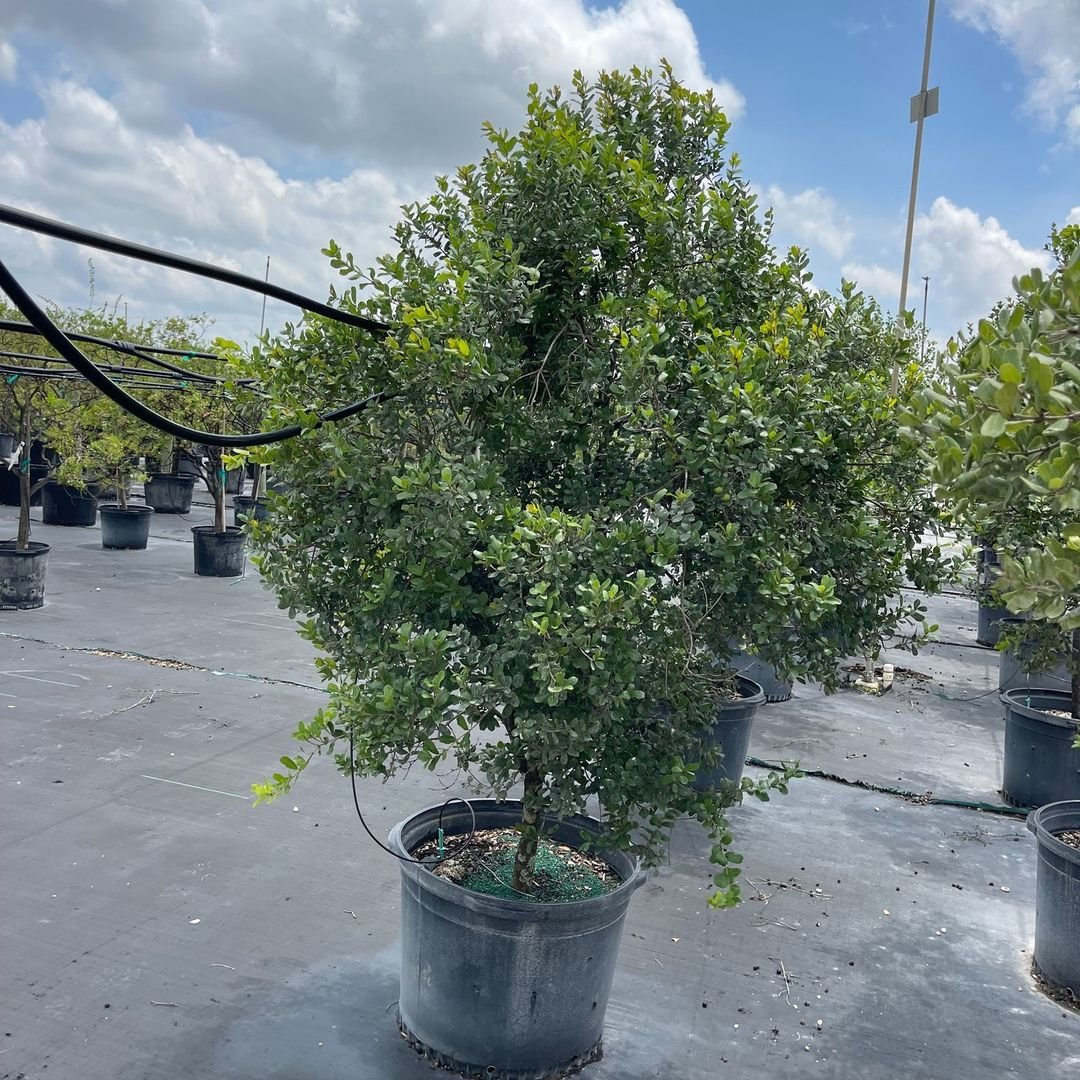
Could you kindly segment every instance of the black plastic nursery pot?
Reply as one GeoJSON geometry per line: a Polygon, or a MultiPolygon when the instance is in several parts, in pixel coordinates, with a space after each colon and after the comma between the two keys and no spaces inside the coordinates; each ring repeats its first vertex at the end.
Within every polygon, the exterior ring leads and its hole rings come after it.
{"type": "Polygon", "coordinates": [[[793,680],[781,678],[774,666],[758,656],[740,651],[731,658],[730,662],[740,675],[760,685],[765,696],[765,702],[777,703],[789,700],[793,693],[793,680]]]}
{"type": "Polygon", "coordinates": [[[266,521],[269,517],[269,508],[266,498],[238,495],[233,499],[234,519],[234,524],[239,527],[250,518],[260,521],[266,521]]]}
{"type": "Polygon", "coordinates": [[[155,511],[149,506],[136,506],[123,508],[118,505],[102,504],[99,508],[103,548],[112,549],[145,550],[148,542],[151,519],[155,511]]]}
{"type": "Polygon", "coordinates": [[[991,647],[996,646],[1001,637],[1002,625],[1011,615],[1007,607],[991,606],[980,603],[978,609],[978,623],[976,640],[980,644],[991,647]]]}
{"type": "Polygon", "coordinates": [[[97,522],[98,502],[93,493],[70,486],[49,482],[41,489],[42,499],[42,524],[57,526],[72,526],[91,527],[97,522]]]}
{"type": "MultiPolygon", "coordinates": [[[[540,1080],[576,1070],[601,1056],[603,1025],[626,909],[644,874],[633,856],[594,848],[623,879],[610,893],[568,903],[535,903],[502,899],[473,892],[437,876],[417,861],[400,861],[402,891],[401,914],[401,982],[398,1005],[398,1027],[413,1047],[432,1063],[468,1076],[496,1080],[540,1080]]],[[[437,836],[441,814],[444,833],[456,835],[476,830],[512,827],[521,822],[521,803],[482,799],[469,801],[472,812],[460,802],[429,808],[398,824],[390,834],[389,847],[400,856],[407,856],[421,844],[437,836]]],[[[548,823],[547,833],[556,841],[578,847],[584,834],[602,839],[603,826],[591,817],[575,816],[548,823]]]]}
{"type": "MultiPolygon", "coordinates": [[[[999,668],[999,690],[1003,691],[1017,688],[1046,687],[1057,689],[1064,689],[1070,687],[1071,677],[1067,669],[1066,658],[1063,654],[1059,663],[1053,668],[1042,670],[1033,669],[1029,663],[1030,649],[1025,649],[1022,645],[1016,649],[1004,649],[1000,651],[999,668]]],[[[1014,617],[1004,621],[1003,631],[1022,624],[1026,621],[1014,617]]]]}
{"type": "Polygon", "coordinates": [[[194,542],[194,573],[200,576],[223,577],[237,577],[243,575],[245,558],[244,531],[236,526],[228,526],[225,533],[216,533],[213,526],[192,527],[194,542]]]}
{"type": "MultiPolygon", "coordinates": [[[[13,506],[20,506],[20,480],[18,468],[9,470],[0,465],[0,505],[13,506]]],[[[37,485],[49,475],[50,465],[32,463],[30,467],[30,478],[32,486],[37,485]]],[[[31,506],[40,506],[42,498],[42,487],[31,496],[31,506]]]]}
{"type": "Polygon", "coordinates": [[[1072,696],[1069,692],[1050,689],[1019,688],[1003,692],[1000,699],[1005,706],[1005,734],[1002,795],[1011,805],[1037,807],[1058,801],[1080,799],[1080,751],[1071,747],[1077,732],[1077,724],[1067,716],[1057,716],[1044,711],[1052,708],[1069,714],[1072,696]]]}
{"type": "Polygon", "coordinates": [[[0,610],[18,610],[41,608],[44,602],[47,562],[50,549],[48,544],[30,541],[27,550],[16,550],[16,540],[0,541],[0,610]]]}
{"type": "Polygon", "coordinates": [[[720,706],[713,725],[704,739],[708,746],[718,747],[722,757],[712,769],[700,769],[694,781],[694,788],[700,791],[713,790],[726,780],[739,785],[743,774],[754,718],[760,706],[766,702],[765,694],[760,684],[740,674],[737,678],[738,697],[720,706]]]}
{"type": "Polygon", "coordinates": [[[1060,837],[1063,832],[1080,831],[1080,800],[1068,800],[1048,804],[1032,812],[1027,819],[1027,825],[1037,838],[1038,850],[1034,960],[1036,969],[1047,982],[1058,988],[1070,990],[1075,998],[1080,998],[1080,850],[1065,843],[1060,837]]]}
{"type": "Polygon", "coordinates": [[[155,474],[145,481],[144,491],[146,504],[158,513],[169,514],[186,514],[190,512],[196,475],[192,474],[155,474]]]}

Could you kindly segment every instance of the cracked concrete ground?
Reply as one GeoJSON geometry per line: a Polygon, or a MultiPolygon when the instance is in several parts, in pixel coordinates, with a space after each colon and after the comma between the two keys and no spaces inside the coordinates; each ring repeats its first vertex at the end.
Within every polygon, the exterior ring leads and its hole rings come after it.
{"type": "MultiPolygon", "coordinates": [[[[46,607],[37,612],[0,612],[0,703],[4,830],[0,899],[3,969],[0,1080],[163,1080],[196,1075],[234,1080],[407,1080],[433,1075],[395,1033],[399,871],[359,830],[346,782],[324,762],[307,773],[289,802],[252,809],[247,789],[289,751],[289,730],[322,702],[311,653],[252,573],[235,582],[193,577],[189,527],[210,520],[205,504],[186,520],[158,517],[147,552],[104,552],[96,530],[35,527],[35,538],[52,543],[46,607]]],[[[732,814],[745,862],[744,905],[732,912],[709,912],[707,847],[692,824],[677,827],[669,855],[631,904],[608,1015],[604,1059],[582,1074],[595,1080],[763,1076],[930,1080],[1008,1076],[1058,1080],[1080,1076],[1080,1018],[1041,995],[1030,978],[1036,848],[1020,817],[911,802],[874,787],[997,805],[1003,721],[996,694],[996,655],[974,644],[974,606],[964,597],[942,597],[929,604],[943,631],[922,655],[890,657],[913,672],[881,699],[798,686],[792,701],[761,710],[750,752],[760,759],[798,756],[808,768],[869,785],[868,790],[810,777],[795,784],[789,797],[739,808],[732,814]]],[[[452,776],[415,771],[390,783],[360,782],[360,801],[381,833],[416,809],[462,792],[452,776]]],[[[2,509],[0,535],[14,530],[15,510],[2,509]]]]}

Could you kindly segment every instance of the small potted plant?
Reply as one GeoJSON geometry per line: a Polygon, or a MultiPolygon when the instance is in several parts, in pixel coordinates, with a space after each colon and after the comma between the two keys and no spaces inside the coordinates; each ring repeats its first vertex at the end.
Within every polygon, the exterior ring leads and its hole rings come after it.
{"type": "Polygon", "coordinates": [[[439,181],[433,198],[404,208],[395,253],[367,272],[331,242],[331,264],[359,283],[341,302],[396,329],[373,340],[313,317],[244,360],[267,394],[266,424],[301,422],[308,433],[265,451],[278,480],[273,528],[252,531],[262,576],[319,649],[329,703],[294,733],[304,748],[255,791],[262,800],[283,793],[316,756],[329,755],[346,775],[390,775],[411,764],[453,763],[492,796],[421,811],[393,830],[388,845],[402,867],[401,1031],[423,1055],[460,1071],[549,1076],[597,1057],[623,915],[643,861],[660,859],[670,825],[684,815],[699,821],[710,841],[717,908],[737,900],[738,863],[725,813],[745,796],[786,790],[794,765],[760,779],[713,775],[724,714],[756,708],[760,690],[730,667],[731,641],[750,641],[787,672],[837,683],[838,640],[877,642],[901,610],[891,601],[925,520],[898,480],[919,455],[900,452],[889,372],[899,341],[870,302],[849,285],[838,300],[815,292],[801,252],[777,260],[735,156],[725,152],[726,119],[711,97],[685,89],[665,70],[574,79],[573,93],[531,91],[526,128],[516,136],[489,128],[485,160],[439,181]],[[384,392],[385,402],[343,424],[318,426],[316,412],[358,393],[384,392]]]}
{"type": "MultiPolygon", "coordinates": [[[[199,576],[234,577],[243,575],[245,562],[245,533],[239,525],[228,525],[226,519],[226,496],[231,489],[230,477],[243,477],[243,468],[230,467],[220,446],[205,446],[197,459],[197,469],[214,501],[214,520],[212,525],[193,526],[192,531],[194,542],[194,573],[199,576]]],[[[218,425],[222,427],[243,422],[237,411],[231,384],[224,381],[201,391],[188,402],[189,414],[199,426],[218,425]]],[[[215,343],[226,357],[237,349],[233,343],[220,339],[215,343]]]]}

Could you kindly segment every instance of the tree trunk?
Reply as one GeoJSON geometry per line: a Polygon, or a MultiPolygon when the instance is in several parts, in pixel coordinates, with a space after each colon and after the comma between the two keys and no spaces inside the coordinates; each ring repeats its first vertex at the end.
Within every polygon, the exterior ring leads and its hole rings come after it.
{"type": "Polygon", "coordinates": [[[31,424],[30,409],[27,405],[21,418],[21,435],[23,443],[23,458],[19,463],[19,477],[20,503],[16,550],[27,550],[30,536],[31,471],[31,424]]]}
{"type": "Polygon", "coordinates": [[[174,452],[176,448],[175,440],[170,438],[166,443],[163,449],[159,465],[160,471],[165,474],[178,470],[174,470],[174,452]]]}
{"type": "Polygon", "coordinates": [[[214,528],[216,533],[222,534],[227,531],[226,523],[225,492],[226,482],[225,471],[220,465],[217,471],[217,483],[214,493],[214,528]]]}
{"type": "Polygon", "coordinates": [[[126,510],[128,506],[127,493],[127,476],[122,469],[118,469],[115,478],[117,498],[118,505],[121,509],[126,510]]]}
{"type": "Polygon", "coordinates": [[[535,887],[534,876],[542,811],[541,796],[543,782],[541,774],[536,767],[522,762],[524,781],[523,812],[521,835],[515,857],[512,885],[513,890],[531,895],[535,887]]]}
{"type": "Polygon", "coordinates": [[[1071,710],[1073,719],[1080,720],[1080,628],[1072,630],[1071,683],[1071,710]]]}

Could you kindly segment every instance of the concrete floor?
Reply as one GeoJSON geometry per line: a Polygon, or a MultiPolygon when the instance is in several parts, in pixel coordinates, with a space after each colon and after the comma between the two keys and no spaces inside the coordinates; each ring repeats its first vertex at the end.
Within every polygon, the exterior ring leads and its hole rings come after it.
{"type": "MultiPolygon", "coordinates": [[[[307,773],[290,802],[252,809],[247,789],[289,751],[289,730],[321,702],[311,654],[253,574],[233,582],[193,577],[189,527],[210,520],[204,505],[187,520],[157,517],[147,552],[104,552],[96,531],[35,526],[34,537],[52,544],[45,609],[0,613],[0,701],[4,831],[0,894],[3,972],[0,1080],[172,1080],[190,1076],[242,1080],[406,1080],[434,1075],[395,1032],[398,870],[361,832],[345,781],[325,763],[307,773]]],[[[1080,1076],[1080,1018],[1039,994],[1029,975],[1036,849],[1020,818],[917,803],[824,779],[806,778],[785,798],[738,808],[732,815],[745,861],[744,905],[732,912],[707,911],[707,846],[689,823],[675,830],[669,858],[631,903],[607,1024],[604,1059],[581,1074],[591,1080],[815,1076],[869,1080],[1011,1077],[1070,1080],[1080,1076]]],[[[901,675],[894,693],[877,699],[798,686],[793,700],[761,710],[750,753],[766,760],[797,756],[810,768],[866,784],[998,804],[1002,718],[996,695],[996,654],[974,644],[974,607],[961,597],[931,601],[940,641],[918,657],[892,658],[923,677],[901,675]]],[[[414,810],[460,792],[450,778],[416,771],[391,783],[360,782],[360,801],[381,833],[414,810]]],[[[0,536],[14,531],[15,510],[1,509],[0,536]]]]}

